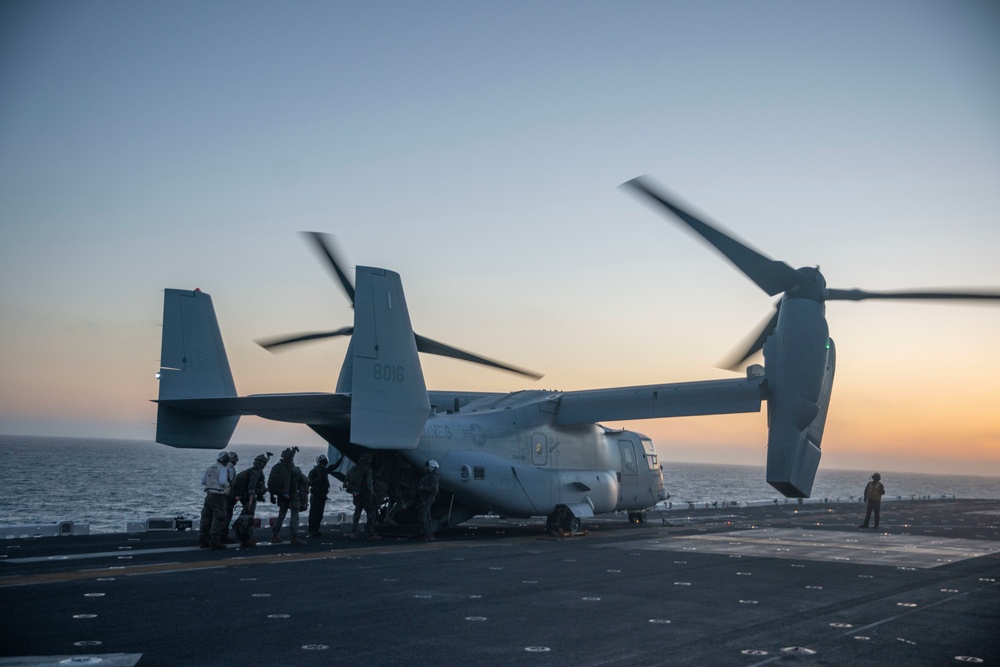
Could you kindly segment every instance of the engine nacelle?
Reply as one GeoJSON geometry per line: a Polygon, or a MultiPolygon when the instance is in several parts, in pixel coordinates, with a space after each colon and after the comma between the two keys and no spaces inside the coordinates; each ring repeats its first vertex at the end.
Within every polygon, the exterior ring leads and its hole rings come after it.
{"type": "Polygon", "coordinates": [[[768,409],[768,443],[766,481],[787,497],[809,497],[821,456],[821,442],[831,395],[835,366],[835,348],[825,318],[823,303],[805,298],[787,298],[781,303],[777,327],[764,346],[768,409]]]}

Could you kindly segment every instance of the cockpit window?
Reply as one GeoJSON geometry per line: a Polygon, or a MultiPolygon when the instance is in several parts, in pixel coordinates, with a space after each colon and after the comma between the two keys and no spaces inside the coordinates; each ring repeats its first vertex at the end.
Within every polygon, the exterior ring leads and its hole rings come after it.
{"type": "Polygon", "coordinates": [[[657,470],[659,466],[658,463],[658,458],[655,449],[651,440],[647,438],[642,438],[641,440],[647,465],[650,470],[657,470]]]}

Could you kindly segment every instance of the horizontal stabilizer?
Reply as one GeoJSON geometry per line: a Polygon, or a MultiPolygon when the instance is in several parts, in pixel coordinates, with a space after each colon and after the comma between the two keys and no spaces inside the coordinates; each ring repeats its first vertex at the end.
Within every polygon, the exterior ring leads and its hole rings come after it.
{"type": "Polygon", "coordinates": [[[251,415],[274,421],[315,425],[346,427],[350,421],[351,396],[343,394],[319,393],[298,393],[294,394],[266,394],[237,397],[191,399],[177,399],[158,401],[162,407],[166,407],[200,417],[251,415]]]}
{"type": "Polygon", "coordinates": [[[210,414],[193,414],[160,404],[157,410],[156,442],[178,448],[215,449],[226,449],[238,422],[239,416],[217,416],[210,414]]]}

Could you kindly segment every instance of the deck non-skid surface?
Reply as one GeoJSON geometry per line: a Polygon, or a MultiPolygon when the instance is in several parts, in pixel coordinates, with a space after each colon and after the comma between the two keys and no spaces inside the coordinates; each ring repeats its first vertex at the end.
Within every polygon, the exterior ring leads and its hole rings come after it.
{"type": "Polygon", "coordinates": [[[557,540],[545,535],[543,522],[482,518],[444,533],[432,544],[403,539],[349,540],[339,526],[303,547],[263,544],[253,549],[200,550],[191,532],[7,540],[0,543],[0,603],[6,627],[0,642],[0,665],[88,664],[107,665],[469,665],[761,665],[796,657],[803,663],[829,665],[1000,664],[1000,501],[948,500],[885,503],[881,530],[857,529],[860,505],[781,505],[776,507],[673,512],[637,526],[618,516],[587,521],[588,535],[557,540]]]}

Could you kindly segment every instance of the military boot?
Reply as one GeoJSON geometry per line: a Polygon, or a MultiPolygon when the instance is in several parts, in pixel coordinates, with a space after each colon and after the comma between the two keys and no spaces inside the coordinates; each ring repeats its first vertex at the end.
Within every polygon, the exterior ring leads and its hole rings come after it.
{"type": "Polygon", "coordinates": [[[273,533],[272,536],[271,543],[274,544],[279,544],[284,542],[285,541],[281,538],[280,538],[278,533],[273,533]]]}

